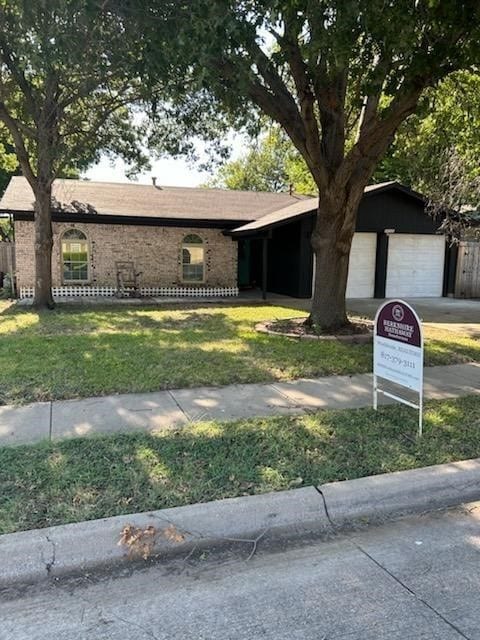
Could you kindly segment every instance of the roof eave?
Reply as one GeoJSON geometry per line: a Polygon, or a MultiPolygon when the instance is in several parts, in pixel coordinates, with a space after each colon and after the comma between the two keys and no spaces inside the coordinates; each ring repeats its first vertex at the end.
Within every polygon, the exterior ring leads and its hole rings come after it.
{"type": "MultiPolygon", "coordinates": [[[[65,222],[91,224],[117,224],[124,225],[181,227],[230,229],[239,225],[247,224],[253,221],[248,221],[229,219],[197,218],[183,218],[152,216],[133,216],[113,214],[92,214],[82,213],[80,214],[52,211],[52,222],[65,222]]],[[[13,215],[14,220],[23,221],[34,221],[34,212],[26,210],[13,210],[4,208],[0,208],[0,214],[3,213],[13,215]]]]}
{"type": "Polygon", "coordinates": [[[316,213],[316,209],[311,209],[311,210],[297,214],[279,221],[275,221],[270,224],[265,224],[264,226],[253,229],[242,229],[247,223],[238,228],[225,233],[234,237],[262,236],[269,231],[274,229],[291,223],[310,216],[316,213]]]}
{"type": "Polygon", "coordinates": [[[396,181],[381,185],[379,185],[378,188],[374,188],[364,192],[363,197],[371,197],[390,190],[396,190],[412,198],[425,204],[428,200],[424,195],[396,181]]]}

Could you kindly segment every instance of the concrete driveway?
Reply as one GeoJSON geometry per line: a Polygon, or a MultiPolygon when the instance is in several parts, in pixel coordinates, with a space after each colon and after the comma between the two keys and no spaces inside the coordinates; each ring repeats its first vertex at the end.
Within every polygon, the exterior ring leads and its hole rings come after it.
{"type": "MultiPolygon", "coordinates": [[[[404,300],[416,310],[423,322],[442,329],[453,330],[475,338],[480,338],[480,300],[470,300],[447,298],[408,298],[404,300]]],[[[348,312],[373,319],[378,308],[384,301],[383,299],[347,299],[348,312]]],[[[299,299],[269,294],[268,301],[272,304],[291,307],[308,312],[311,303],[310,299],[299,299]]]]}
{"type": "MultiPolygon", "coordinates": [[[[476,338],[480,337],[480,300],[470,300],[447,298],[408,298],[404,300],[415,309],[423,322],[442,329],[453,330],[476,338]]],[[[378,299],[348,299],[347,305],[350,312],[356,314],[373,318],[377,309],[383,301],[378,299]]]]}

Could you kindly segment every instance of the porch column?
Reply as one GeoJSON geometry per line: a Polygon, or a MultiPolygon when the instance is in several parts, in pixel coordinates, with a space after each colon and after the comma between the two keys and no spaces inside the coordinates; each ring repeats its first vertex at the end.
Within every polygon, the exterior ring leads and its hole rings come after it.
{"type": "Polygon", "coordinates": [[[265,300],[267,299],[267,283],[268,261],[268,237],[264,237],[262,240],[262,299],[265,300]]]}

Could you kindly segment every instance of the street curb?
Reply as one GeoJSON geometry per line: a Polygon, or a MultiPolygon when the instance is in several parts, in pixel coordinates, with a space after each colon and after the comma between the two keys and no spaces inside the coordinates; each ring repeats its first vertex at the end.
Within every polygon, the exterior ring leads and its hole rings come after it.
{"type": "Polygon", "coordinates": [[[322,485],[272,493],[209,502],[145,513],[134,514],[22,532],[0,536],[0,589],[19,584],[34,583],[68,574],[88,573],[116,565],[127,564],[146,556],[172,557],[177,556],[185,558],[198,549],[209,549],[232,543],[246,544],[247,554],[253,555],[261,541],[292,540],[308,536],[328,535],[359,524],[379,522],[404,515],[453,506],[480,499],[480,458],[470,460],[322,485]],[[124,527],[129,527],[130,545],[118,545],[124,527]]]}
{"type": "Polygon", "coordinates": [[[16,533],[0,536],[0,588],[17,583],[31,583],[66,574],[88,572],[140,559],[145,551],[150,556],[166,557],[173,555],[185,557],[196,549],[205,549],[233,543],[244,543],[249,551],[254,551],[259,537],[297,537],[313,533],[327,532],[331,526],[326,515],[321,496],[313,486],[299,489],[209,502],[145,513],[140,513],[16,533]],[[130,547],[118,544],[123,528],[130,525],[140,534],[138,542],[130,547]]]}
{"type": "Polygon", "coordinates": [[[347,527],[356,522],[373,523],[410,514],[425,512],[480,500],[480,458],[397,472],[375,475],[347,481],[328,483],[317,488],[322,495],[329,519],[334,528],[347,527]]]}

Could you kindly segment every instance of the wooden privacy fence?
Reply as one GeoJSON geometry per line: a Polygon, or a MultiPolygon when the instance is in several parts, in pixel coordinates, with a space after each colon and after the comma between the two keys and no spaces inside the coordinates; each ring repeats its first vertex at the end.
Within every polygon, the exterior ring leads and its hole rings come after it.
{"type": "Polygon", "coordinates": [[[14,246],[15,246],[13,242],[0,242],[0,272],[5,273],[14,273],[14,246]]]}
{"type": "Polygon", "coordinates": [[[455,288],[455,297],[464,298],[480,298],[480,243],[475,241],[461,241],[458,247],[458,257],[455,288]]]}

